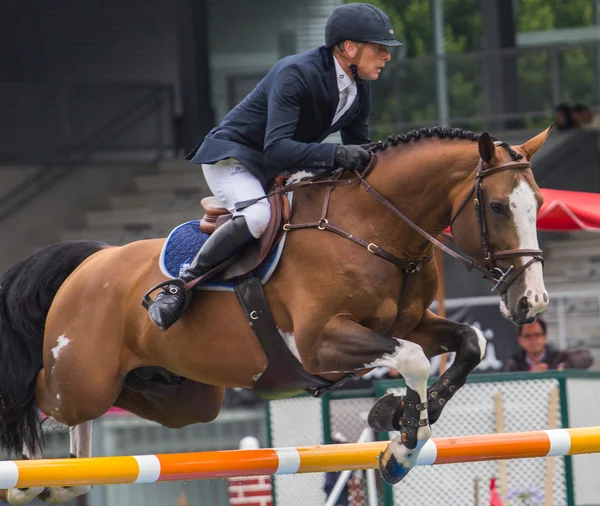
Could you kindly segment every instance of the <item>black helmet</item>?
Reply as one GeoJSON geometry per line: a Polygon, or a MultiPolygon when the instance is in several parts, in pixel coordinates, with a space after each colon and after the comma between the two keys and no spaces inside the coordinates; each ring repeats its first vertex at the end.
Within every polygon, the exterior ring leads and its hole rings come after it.
{"type": "Polygon", "coordinates": [[[326,46],[331,47],[345,40],[352,40],[358,42],[368,42],[380,44],[387,46],[398,46],[402,44],[395,39],[393,26],[388,16],[380,9],[372,5],[363,3],[351,3],[337,7],[328,18],[325,31],[326,46]]]}

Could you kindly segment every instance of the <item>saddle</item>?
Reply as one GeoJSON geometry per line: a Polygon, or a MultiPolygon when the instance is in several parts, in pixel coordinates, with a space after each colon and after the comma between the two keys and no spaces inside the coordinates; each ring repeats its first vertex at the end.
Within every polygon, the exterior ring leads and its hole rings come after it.
{"type": "MultiPolygon", "coordinates": [[[[232,280],[237,298],[267,358],[267,366],[252,389],[259,398],[268,399],[286,398],[305,391],[317,397],[350,379],[354,374],[346,374],[341,380],[333,381],[308,373],[283,341],[267,302],[261,281],[255,271],[260,265],[279,244],[285,231],[283,225],[289,223],[291,215],[290,201],[283,189],[287,180],[281,176],[276,178],[271,192],[267,198],[271,207],[271,216],[269,224],[260,239],[254,242],[216,267],[184,285],[186,291],[218,274],[222,280],[232,280]]],[[[201,232],[209,235],[233,217],[213,195],[201,200],[205,213],[198,226],[201,232]]],[[[134,388],[143,389],[148,378],[152,378],[154,384],[179,385],[185,378],[173,377],[161,372],[157,379],[154,369],[130,375],[129,381],[134,388]]],[[[315,184],[314,180],[294,182],[287,186],[287,190],[315,184]]],[[[152,301],[148,295],[160,286],[174,282],[170,280],[154,287],[144,298],[143,304],[146,309],[152,301]]],[[[252,201],[238,203],[241,207],[251,205],[252,201]]]]}
{"type": "MultiPolygon", "coordinates": [[[[228,280],[248,274],[255,270],[275,248],[283,236],[283,224],[289,221],[291,214],[291,209],[287,195],[283,192],[268,196],[268,200],[271,208],[271,216],[269,224],[259,240],[252,242],[232,257],[196,279],[186,284],[186,288],[191,288],[202,281],[219,273],[222,280],[228,280]]],[[[209,235],[232,218],[232,214],[225,208],[221,204],[216,197],[211,195],[202,199],[201,204],[205,213],[200,222],[200,230],[209,235]]],[[[272,192],[279,190],[284,186],[285,180],[280,175],[275,181],[272,192]]]]}

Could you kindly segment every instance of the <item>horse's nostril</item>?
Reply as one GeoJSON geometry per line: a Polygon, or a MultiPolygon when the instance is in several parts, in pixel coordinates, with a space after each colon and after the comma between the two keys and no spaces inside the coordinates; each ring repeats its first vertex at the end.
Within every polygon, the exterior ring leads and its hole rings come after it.
{"type": "Polygon", "coordinates": [[[531,303],[527,297],[522,297],[519,302],[519,310],[523,312],[530,311],[528,310],[532,307],[531,303]]]}

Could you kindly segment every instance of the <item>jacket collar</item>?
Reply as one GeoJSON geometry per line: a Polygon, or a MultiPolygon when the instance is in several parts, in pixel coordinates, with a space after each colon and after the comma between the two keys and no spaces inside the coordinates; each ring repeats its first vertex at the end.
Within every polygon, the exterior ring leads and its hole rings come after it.
{"type": "Polygon", "coordinates": [[[339,93],[335,65],[333,59],[333,55],[332,50],[324,46],[320,47],[320,53],[323,67],[325,71],[323,77],[327,89],[329,94],[329,118],[331,119],[334,117],[339,99],[339,93]]]}

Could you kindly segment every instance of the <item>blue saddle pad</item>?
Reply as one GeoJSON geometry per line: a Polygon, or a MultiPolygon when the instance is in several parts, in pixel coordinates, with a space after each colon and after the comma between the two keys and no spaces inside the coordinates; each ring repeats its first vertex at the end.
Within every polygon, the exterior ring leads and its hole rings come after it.
{"type": "MultiPolygon", "coordinates": [[[[164,275],[171,278],[178,278],[182,270],[186,268],[206,241],[209,235],[200,230],[200,220],[194,220],[182,224],[175,228],[167,238],[160,254],[160,268],[164,275]]],[[[276,247],[255,271],[263,284],[267,282],[274,271],[281,256],[285,240],[287,234],[284,234],[282,239],[276,247]]],[[[221,280],[218,275],[195,287],[195,289],[225,291],[234,291],[235,282],[221,280]]]]}

